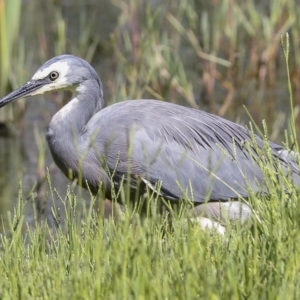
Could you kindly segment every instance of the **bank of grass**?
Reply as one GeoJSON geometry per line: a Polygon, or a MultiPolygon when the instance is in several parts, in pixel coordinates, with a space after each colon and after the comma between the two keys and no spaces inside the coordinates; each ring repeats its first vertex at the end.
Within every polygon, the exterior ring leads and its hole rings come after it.
{"type": "MultiPolygon", "coordinates": [[[[20,204],[11,219],[11,225],[0,238],[0,299],[7,299],[194,299],[299,299],[300,295],[299,275],[300,269],[300,202],[296,191],[290,186],[290,195],[284,193],[284,187],[273,181],[269,186],[271,197],[263,199],[253,196],[249,200],[256,213],[251,224],[233,224],[227,228],[225,236],[206,230],[200,230],[198,223],[190,222],[188,216],[174,218],[172,231],[161,230],[165,223],[158,217],[146,218],[141,222],[139,217],[125,211],[124,218],[116,222],[112,220],[102,220],[100,215],[93,212],[91,208],[84,209],[83,201],[69,192],[64,200],[66,217],[63,226],[48,226],[46,222],[41,222],[33,229],[24,222],[22,209],[24,201],[20,192],[20,204]]],[[[59,224],[59,216],[54,208],[54,219],[59,224]]]]}

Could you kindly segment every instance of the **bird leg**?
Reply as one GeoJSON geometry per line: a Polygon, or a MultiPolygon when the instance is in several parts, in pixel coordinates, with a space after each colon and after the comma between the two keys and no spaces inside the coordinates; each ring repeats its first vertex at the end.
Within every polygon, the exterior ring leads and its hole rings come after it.
{"type": "Polygon", "coordinates": [[[239,221],[243,224],[244,223],[251,218],[252,213],[251,209],[247,204],[237,201],[230,201],[226,202],[210,202],[203,204],[197,206],[190,210],[191,213],[195,220],[199,223],[201,228],[206,229],[214,229],[223,235],[225,233],[225,229],[224,225],[226,225],[228,221],[230,222],[235,220],[239,221]]]}

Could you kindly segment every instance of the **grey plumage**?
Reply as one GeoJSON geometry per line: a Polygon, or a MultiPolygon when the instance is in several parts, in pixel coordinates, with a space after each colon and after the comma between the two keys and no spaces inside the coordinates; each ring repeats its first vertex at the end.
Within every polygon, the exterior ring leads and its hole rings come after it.
{"type": "MultiPolygon", "coordinates": [[[[101,181],[106,188],[106,195],[110,197],[110,174],[114,174],[113,181],[117,188],[123,178],[130,176],[132,191],[139,180],[144,184],[153,188],[158,181],[161,185],[161,195],[172,201],[187,197],[197,205],[207,200],[214,201],[226,201],[233,198],[247,197],[249,188],[255,192],[267,193],[264,176],[259,164],[266,158],[253,147],[252,137],[244,127],[214,115],[198,110],[156,100],[128,100],[104,108],[102,84],[95,70],[85,60],[69,55],[62,55],[54,58],[45,63],[25,86],[12,93],[0,100],[0,107],[18,98],[58,89],[72,89],[77,96],[53,117],[47,132],[47,140],[54,160],[66,176],[72,174],[75,178],[82,168],[83,186],[85,180],[95,194],[101,181]]],[[[271,156],[275,170],[281,167],[284,173],[290,172],[296,184],[300,184],[299,172],[296,163],[286,155],[281,146],[270,143],[271,156]]],[[[259,149],[263,149],[263,141],[256,134],[254,138],[259,149]]]]}
{"type": "MultiPolygon", "coordinates": [[[[106,152],[107,164],[111,171],[116,164],[117,156],[120,160],[115,173],[118,178],[126,174],[128,165],[127,149],[132,141],[131,167],[133,174],[144,177],[154,185],[159,179],[162,183],[162,191],[165,197],[175,200],[184,196],[181,190],[188,190],[188,196],[197,203],[203,202],[209,193],[211,200],[227,200],[231,198],[244,197],[248,196],[247,183],[253,191],[262,191],[263,175],[257,163],[252,160],[259,158],[254,150],[248,151],[245,141],[252,142],[246,129],[233,123],[201,111],[159,101],[147,100],[122,102],[105,108],[93,117],[91,121],[86,124],[83,138],[88,140],[96,128],[99,133],[95,139],[95,149],[101,154],[106,152]],[[128,132],[132,132],[132,140],[127,137],[128,132]],[[108,145],[106,151],[102,145],[108,145]],[[190,190],[190,183],[193,190],[193,195],[190,190]],[[109,130],[105,130],[109,124],[109,130]],[[127,116],[130,110],[130,117],[127,116]]],[[[87,158],[93,165],[97,165],[95,150],[91,150],[87,158]]],[[[277,151],[273,150],[273,155],[286,165],[286,161],[278,155],[277,151]]],[[[256,136],[258,142],[262,147],[262,141],[256,136]]],[[[299,176],[295,175],[295,180],[299,180],[299,176]]]]}

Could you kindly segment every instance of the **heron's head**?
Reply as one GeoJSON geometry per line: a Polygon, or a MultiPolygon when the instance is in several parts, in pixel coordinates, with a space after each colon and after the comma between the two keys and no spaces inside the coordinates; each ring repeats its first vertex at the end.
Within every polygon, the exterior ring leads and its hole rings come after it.
{"type": "Polygon", "coordinates": [[[21,87],[12,92],[0,100],[0,107],[4,106],[9,103],[20,98],[42,94],[47,92],[68,89],[72,90],[75,87],[86,80],[91,80],[91,79],[100,81],[96,71],[83,59],[70,55],[61,55],[51,59],[41,66],[29,81],[21,87]]]}

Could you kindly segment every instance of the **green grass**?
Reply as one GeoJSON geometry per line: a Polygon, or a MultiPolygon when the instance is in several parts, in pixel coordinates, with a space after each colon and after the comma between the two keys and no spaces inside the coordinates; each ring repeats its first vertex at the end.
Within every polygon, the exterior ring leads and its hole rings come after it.
{"type": "MultiPolygon", "coordinates": [[[[0,88],[1,96],[8,92],[13,88],[16,88],[24,79],[25,54],[24,53],[24,42],[23,38],[19,36],[19,28],[21,8],[21,0],[1,0],[0,3],[0,88]]],[[[25,110],[25,106],[24,101],[21,101],[5,108],[1,109],[0,114],[0,123],[4,123],[7,124],[13,121],[20,121],[23,117],[25,110]]]]}
{"type": "MultiPolygon", "coordinates": [[[[250,200],[259,218],[255,216],[251,224],[242,225],[238,223],[228,227],[225,236],[206,230],[201,230],[197,223],[189,222],[187,217],[175,218],[172,231],[163,231],[164,220],[157,217],[142,219],[126,210],[123,219],[117,222],[102,219],[91,207],[86,207],[83,201],[69,192],[63,201],[66,216],[62,226],[49,226],[44,222],[40,222],[33,228],[25,224],[23,217],[23,200],[20,192],[20,203],[11,219],[10,229],[0,238],[0,299],[7,299],[237,299],[299,299],[300,295],[299,275],[300,269],[300,201],[297,193],[290,187],[291,195],[283,194],[283,188],[274,182],[268,187],[272,190],[270,199],[259,199],[253,196],[250,200]]],[[[57,225],[60,219],[55,212],[57,225]]]]}

